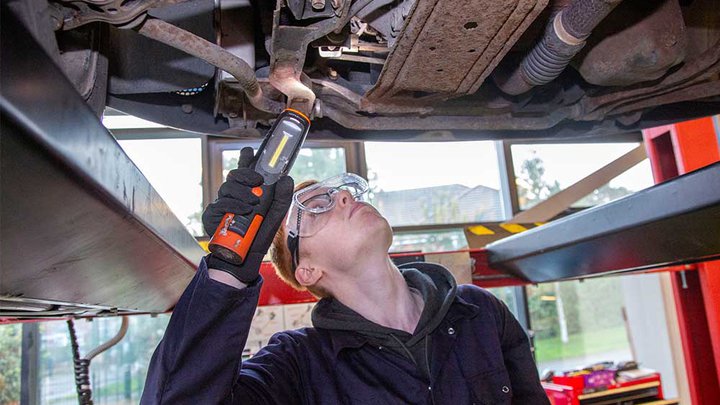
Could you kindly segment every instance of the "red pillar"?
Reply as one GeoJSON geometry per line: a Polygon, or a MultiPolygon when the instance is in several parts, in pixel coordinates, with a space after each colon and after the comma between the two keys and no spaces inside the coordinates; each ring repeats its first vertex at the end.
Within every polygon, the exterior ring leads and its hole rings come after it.
{"type": "MultiPolygon", "coordinates": [[[[707,404],[716,403],[720,397],[720,261],[697,263],[697,271],[690,271],[673,273],[673,287],[684,356],[687,370],[690,393],[693,404],[707,404]]],[[[656,184],[672,178],[720,161],[720,150],[718,133],[712,118],[704,118],[645,130],[643,133],[656,184]]]]}
{"type": "Polygon", "coordinates": [[[706,309],[708,323],[710,326],[710,335],[718,380],[720,380],[720,284],[720,261],[704,262],[699,265],[699,271],[700,281],[706,309]]]}

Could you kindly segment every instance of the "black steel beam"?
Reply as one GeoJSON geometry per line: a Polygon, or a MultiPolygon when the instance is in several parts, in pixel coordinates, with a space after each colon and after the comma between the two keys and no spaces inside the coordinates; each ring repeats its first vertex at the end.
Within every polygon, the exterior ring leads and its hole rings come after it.
{"type": "Polygon", "coordinates": [[[1,31],[0,54],[0,125],[1,203],[0,212],[0,296],[108,308],[155,312],[168,310],[172,307],[190,278],[203,253],[202,249],[104,127],[58,68],[7,9],[3,6],[1,31]]]}
{"type": "Polygon", "coordinates": [[[720,257],[720,162],[700,170],[684,175],[613,202],[583,211],[517,235],[487,245],[490,266],[535,283],[597,275],[612,272],[628,271],[701,261],[720,257]]]}

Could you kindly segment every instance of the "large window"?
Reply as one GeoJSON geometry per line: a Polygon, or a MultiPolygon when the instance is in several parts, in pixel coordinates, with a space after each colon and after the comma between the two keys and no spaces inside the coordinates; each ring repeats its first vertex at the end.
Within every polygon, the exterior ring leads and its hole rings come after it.
{"type": "MultiPolygon", "coordinates": [[[[512,145],[512,151],[520,208],[528,209],[589,175],[638,146],[638,143],[606,143],[604,144],[546,144],[512,145]]],[[[648,159],[637,165],[577,202],[573,206],[582,207],[592,206],[611,201],[653,185],[653,180],[648,159]]]]}
{"type": "Polygon", "coordinates": [[[369,181],[371,188],[371,201],[393,226],[446,224],[501,220],[502,216],[498,165],[494,142],[410,143],[388,143],[366,142],[365,147],[369,181]]]}
{"type": "MultiPolygon", "coordinates": [[[[321,180],[342,173],[346,171],[346,162],[345,149],[341,147],[314,147],[301,149],[291,170],[290,175],[295,180],[296,185],[306,180],[321,180]]],[[[230,170],[237,168],[239,153],[239,149],[224,149],[222,153],[223,178],[225,178],[230,170]]]]}
{"type": "MultiPolygon", "coordinates": [[[[169,318],[168,314],[155,317],[147,316],[129,316],[129,327],[126,335],[117,345],[102,353],[92,360],[90,367],[93,400],[95,404],[129,405],[139,403],[152,353],[162,337],[169,318]]],[[[74,380],[72,356],[67,323],[63,321],[39,323],[40,343],[38,382],[38,396],[40,404],[65,405],[76,405],[78,400],[74,380]]],[[[75,325],[81,357],[116,334],[121,324],[121,318],[102,318],[91,321],[76,321],[75,325]]]]}
{"type": "Polygon", "coordinates": [[[517,299],[518,289],[517,287],[498,287],[494,288],[487,288],[491,293],[503,302],[518,320],[520,320],[520,316],[517,299]]]}
{"type": "MultiPolygon", "coordinates": [[[[627,278],[615,277],[605,277],[579,281],[554,282],[527,287],[529,315],[534,336],[536,358],[539,370],[565,371],[603,361],[619,361],[636,359],[630,339],[632,326],[625,315],[629,297],[624,291],[623,284],[627,282],[627,278]]],[[[638,143],[605,143],[601,144],[533,144],[512,146],[513,163],[519,200],[520,209],[528,209],[581,180],[630,151],[638,147],[638,143]]],[[[654,185],[648,160],[645,160],[575,203],[574,207],[586,207],[608,202],[654,185]]]]}
{"type": "Polygon", "coordinates": [[[394,253],[419,251],[420,252],[435,252],[459,250],[467,247],[467,241],[462,229],[444,229],[446,230],[435,231],[395,232],[390,250],[394,253]]]}
{"type": "Polygon", "coordinates": [[[183,138],[181,139],[153,139],[119,140],[120,145],[177,217],[193,235],[198,236],[203,234],[201,221],[202,205],[202,166],[201,143],[200,138],[183,138]]]}
{"type": "Polygon", "coordinates": [[[535,334],[536,359],[540,370],[548,369],[562,371],[603,361],[633,360],[624,317],[624,299],[619,276],[580,281],[570,281],[549,283],[528,287],[528,303],[532,327],[535,334]]]}

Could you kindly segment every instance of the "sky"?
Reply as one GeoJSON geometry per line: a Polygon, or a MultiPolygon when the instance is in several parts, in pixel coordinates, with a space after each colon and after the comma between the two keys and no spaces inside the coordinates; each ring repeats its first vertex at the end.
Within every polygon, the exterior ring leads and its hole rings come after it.
{"type": "MultiPolygon", "coordinates": [[[[378,174],[378,179],[372,183],[384,191],[390,191],[458,183],[470,187],[481,185],[499,189],[499,170],[494,141],[476,141],[471,142],[416,143],[398,143],[366,142],[365,146],[368,168],[378,174]]],[[[516,145],[512,147],[513,159],[518,175],[522,161],[538,156],[544,161],[545,177],[549,184],[557,180],[564,189],[636,147],[638,143],[615,143],[613,144],[570,144],[516,145]]],[[[653,184],[649,162],[646,160],[609,183],[615,187],[622,186],[635,191],[646,188],[653,184]]]]}
{"type": "Polygon", "coordinates": [[[435,186],[449,184],[460,184],[470,187],[481,185],[499,189],[499,170],[493,141],[476,141],[474,142],[424,142],[420,143],[398,142],[365,142],[365,148],[368,170],[377,173],[377,180],[370,182],[383,191],[391,191],[435,186]]]}
{"type": "MultiPolygon", "coordinates": [[[[202,183],[201,142],[199,138],[183,138],[181,139],[123,140],[118,142],[129,157],[143,173],[150,183],[184,225],[188,224],[188,216],[202,210],[202,183]]],[[[191,226],[192,232],[196,235],[201,234],[202,230],[199,222],[194,222],[191,226]]]]}

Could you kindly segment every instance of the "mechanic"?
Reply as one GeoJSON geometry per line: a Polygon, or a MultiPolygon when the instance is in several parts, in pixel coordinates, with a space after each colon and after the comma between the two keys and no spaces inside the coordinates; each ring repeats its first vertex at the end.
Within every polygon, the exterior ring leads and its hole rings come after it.
{"type": "MultiPolygon", "coordinates": [[[[361,177],[346,173],[324,182],[301,184],[293,196],[293,181],[287,176],[278,181],[273,203],[243,265],[237,267],[211,254],[206,257],[176,305],[163,339],[152,356],[141,404],[214,403],[287,404],[549,404],[541,386],[526,334],[506,306],[489,292],[472,285],[457,286],[451,273],[440,265],[416,262],[398,269],[387,255],[393,238],[389,223],[370,205],[359,200],[368,185],[361,177]],[[245,362],[241,359],[262,283],[258,268],[272,243],[271,255],[278,274],[292,286],[309,291],[320,298],[311,315],[314,327],[274,334],[267,346],[245,362]],[[288,211],[286,225],[280,227],[288,211]]],[[[258,201],[250,189],[263,183],[262,177],[247,167],[253,156],[252,148],[242,149],[239,168],[230,172],[220,189],[218,199],[207,207],[203,215],[204,228],[212,235],[226,211],[245,216],[258,201]]]]}

